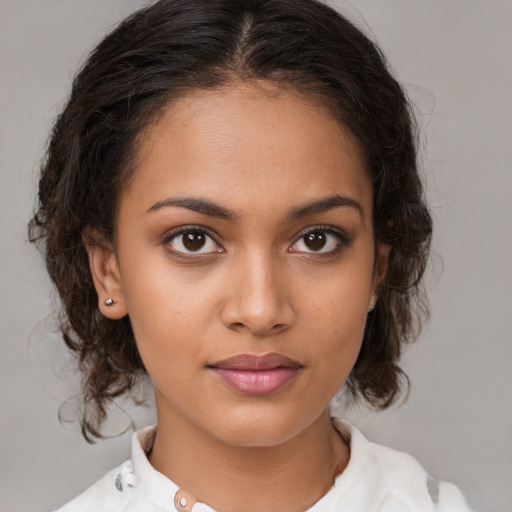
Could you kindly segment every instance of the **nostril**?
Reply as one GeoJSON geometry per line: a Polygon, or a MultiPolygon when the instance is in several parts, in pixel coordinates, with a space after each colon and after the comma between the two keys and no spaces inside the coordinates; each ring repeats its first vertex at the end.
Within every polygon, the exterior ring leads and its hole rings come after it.
{"type": "Polygon", "coordinates": [[[246,330],[246,329],[252,332],[254,335],[259,336],[273,334],[282,330],[286,328],[286,324],[283,323],[275,324],[269,328],[259,330],[255,328],[251,328],[251,327],[242,322],[232,322],[229,326],[230,329],[236,332],[240,332],[246,330]]]}
{"type": "Polygon", "coordinates": [[[234,322],[230,324],[230,329],[237,331],[243,330],[245,326],[244,325],[242,322],[234,322]]]}

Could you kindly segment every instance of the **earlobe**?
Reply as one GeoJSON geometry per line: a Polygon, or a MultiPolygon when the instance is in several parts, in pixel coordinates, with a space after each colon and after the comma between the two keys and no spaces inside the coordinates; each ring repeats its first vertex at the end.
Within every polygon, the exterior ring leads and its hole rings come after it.
{"type": "Polygon", "coordinates": [[[91,274],[98,297],[98,307],[101,313],[106,317],[115,320],[120,319],[127,315],[127,311],[119,269],[116,256],[111,243],[104,238],[101,234],[91,228],[86,228],[82,234],[82,239],[88,254],[89,264],[91,274]]]}
{"type": "Polygon", "coordinates": [[[378,299],[379,289],[382,283],[385,279],[388,268],[391,246],[382,242],[378,242],[375,258],[372,293],[369,302],[368,313],[373,310],[378,299]]]}
{"type": "Polygon", "coordinates": [[[370,313],[374,308],[377,300],[377,296],[375,292],[374,291],[371,295],[371,296],[368,308],[368,313],[370,313]]]}
{"type": "Polygon", "coordinates": [[[391,247],[390,245],[382,242],[378,242],[376,254],[376,276],[379,284],[384,280],[388,269],[391,247]]]}

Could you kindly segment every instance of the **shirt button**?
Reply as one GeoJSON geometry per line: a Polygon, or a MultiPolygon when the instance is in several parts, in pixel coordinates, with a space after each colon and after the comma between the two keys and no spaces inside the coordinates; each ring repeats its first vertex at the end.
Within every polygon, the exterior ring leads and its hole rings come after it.
{"type": "Polygon", "coordinates": [[[177,512],[191,512],[193,507],[196,503],[196,499],[189,493],[184,490],[180,489],[175,493],[174,499],[174,505],[177,512]]]}

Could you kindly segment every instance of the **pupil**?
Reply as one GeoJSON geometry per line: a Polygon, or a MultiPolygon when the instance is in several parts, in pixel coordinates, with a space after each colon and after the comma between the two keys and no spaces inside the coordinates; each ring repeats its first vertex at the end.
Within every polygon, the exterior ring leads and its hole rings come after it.
{"type": "Polygon", "coordinates": [[[199,250],[204,246],[206,241],[204,233],[196,231],[192,231],[187,233],[183,235],[183,243],[184,247],[191,251],[195,251],[199,250]]]}
{"type": "Polygon", "coordinates": [[[313,232],[305,235],[305,243],[308,248],[314,251],[321,250],[325,246],[326,242],[326,237],[325,233],[319,232],[313,232]]]}

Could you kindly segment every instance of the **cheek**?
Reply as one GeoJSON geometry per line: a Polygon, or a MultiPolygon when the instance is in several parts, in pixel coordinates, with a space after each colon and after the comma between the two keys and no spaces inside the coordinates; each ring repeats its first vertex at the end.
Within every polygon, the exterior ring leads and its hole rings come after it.
{"type": "Polygon", "coordinates": [[[164,365],[173,366],[177,360],[185,361],[194,354],[199,355],[201,351],[200,340],[214,308],[210,294],[210,289],[179,273],[170,272],[165,262],[148,266],[144,270],[132,271],[123,284],[125,298],[137,345],[142,358],[151,375],[151,368],[164,365]]]}
{"type": "Polygon", "coordinates": [[[312,322],[320,329],[324,329],[332,334],[351,339],[363,332],[372,290],[372,268],[371,261],[366,262],[362,261],[356,265],[345,265],[322,276],[316,275],[316,279],[304,284],[303,301],[306,310],[305,315],[308,321],[312,322]]]}
{"type": "MultiPolygon", "coordinates": [[[[351,322],[350,325],[342,321],[338,321],[337,326],[324,335],[324,343],[318,347],[314,355],[315,367],[312,377],[316,387],[311,386],[317,397],[319,403],[329,402],[342,387],[348,378],[355,364],[361,348],[364,331],[365,318],[361,318],[359,322],[351,322]]],[[[322,333],[318,333],[319,340],[322,333]]]]}
{"type": "Polygon", "coordinates": [[[122,275],[124,297],[132,323],[148,330],[159,329],[168,329],[172,326],[192,326],[203,318],[209,302],[209,293],[210,287],[204,285],[204,277],[185,266],[181,267],[171,263],[163,248],[146,247],[142,245],[141,249],[127,248],[124,253],[121,267],[124,271],[122,275]]]}
{"type": "Polygon", "coordinates": [[[316,340],[323,340],[323,343],[317,343],[314,348],[315,356],[323,361],[327,368],[336,368],[342,371],[346,369],[351,370],[361,347],[363,338],[366,320],[366,310],[361,307],[354,307],[355,311],[350,308],[337,303],[323,323],[325,327],[316,329],[316,340]]]}
{"type": "Polygon", "coordinates": [[[310,357],[317,362],[320,369],[330,376],[332,383],[333,389],[341,386],[354,366],[361,347],[367,316],[369,299],[371,292],[371,273],[366,272],[341,272],[333,276],[314,292],[309,293],[308,302],[311,306],[303,316],[303,325],[310,333],[311,344],[308,349],[310,357]]]}

